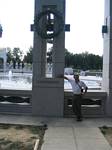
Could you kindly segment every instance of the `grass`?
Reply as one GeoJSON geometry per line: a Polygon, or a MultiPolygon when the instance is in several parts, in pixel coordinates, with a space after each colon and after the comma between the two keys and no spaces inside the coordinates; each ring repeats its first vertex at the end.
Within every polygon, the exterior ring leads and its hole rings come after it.
{"type": "Polygon", "coordinates": [[[39,150],[40,150],[41,146],[43,142],[44,132],[45,134],[46,127],[42,126],[27,125],[9,124],[0,124],[0,150],[33,150],[36,139],[39,139],[40,143],[39,141],[39,150]]]}
{"type": "Polygon", "coordinates": [[[100,127],[100,129],[102,133],[111,146],[112,146],[112,127],[102,126],[104,127],[100,127]]]}

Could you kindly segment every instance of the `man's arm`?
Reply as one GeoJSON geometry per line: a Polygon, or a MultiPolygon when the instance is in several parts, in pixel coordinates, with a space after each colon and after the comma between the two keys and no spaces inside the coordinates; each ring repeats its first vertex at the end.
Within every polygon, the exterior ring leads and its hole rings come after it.
{"type": "Polygon", "coordinates": [[[84,89],[84,93],[83,91],[84,94],[87,93],[88,88],[86,84],[82,81],[82,86],[84,89]]]}
{"type": "Polygon", "coordinates": [[[62,75],[56,76],[59,78],[63,78],[67,80],[69,80],[66,76],[62,75]]]}
{"type": "Polygon", "coordinates": [[[86,85],[85,89],[85,93],[87,93],[88,87],[86,85]]]}
{"type": "Polygon", "coordinates": [[[65,75],[64,78],[64,79],[69,80],[65,75]]]}

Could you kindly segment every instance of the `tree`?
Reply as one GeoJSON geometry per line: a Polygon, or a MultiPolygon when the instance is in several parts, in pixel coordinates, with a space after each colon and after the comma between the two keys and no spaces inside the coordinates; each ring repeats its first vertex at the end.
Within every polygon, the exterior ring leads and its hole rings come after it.
{"type": "Polygon", "coordinates": [[[53,47],[51,47],[47,53],[47,63],[51,64],[52,63],[52,59],[53,47]]]}
{"type": "Polygon", "coordinates": [[[19,49],[21,48],[14,48],[12,52],[13,56],[13,59],[17,62],[21,61],[23,54],[23,52],[19,49]]]}
{"type": "Polygon", "coordinates": [[[93,69],[97,70],[100,69],[101,71],[103,64],[103,57],[101,56],[96,55],[92,54],[90,54],[86,51],[85,53],[76,54],[70,53],[66,48],[65,51],[65,67],[73,67],[75,69],[80,69],[84,70],[93,69]]]}
{"type": "Polygon", "coordinates": [[[7,48],[7,63],[9,63],[10,64],[13,59],[13,55],[11,49],[12,48],[7,48]]]}
{"type": "Polygon", "coordinates": [[[72,62],[73,64],[73,54],[71,53],[66,49],[65,50],[65,67],[69,67],[73,65],[72,62]]]}
{"type": "Polygon", "coordinates": [[[30,46],[29,50],[26,55],[25,55],[23,60],[24,62],[32,64],[33,60],[33,53],[32,55],[33,48],[31,47],[30,46]]]}

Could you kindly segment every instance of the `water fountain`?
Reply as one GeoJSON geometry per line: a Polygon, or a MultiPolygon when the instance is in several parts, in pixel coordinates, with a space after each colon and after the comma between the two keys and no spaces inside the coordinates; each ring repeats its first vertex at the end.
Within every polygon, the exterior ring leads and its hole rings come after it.
{"type": "Polygon", "coordinates": [[[8,75],[10,81],[12,77],[12,70],[9,70],[8,75]]]}
{"type": "MultiPolygon", "coordinates": [[[[8,73],[9,74],[2,74],[1,72],[0,77],[0,88],[3,89],[15,89],[20,90],[18,89],[23,90],[32,90],[32,74],[24,73],[25,74],[19,73],[12,73],[11,69],[8,73]]],[[[101,77],[91,76],[80,76],[80,79],[86,83],[89,89],[101,89],[102,78],[101,77]]],[[[66,80],[64,80],[64,89],[67,90],[71,90],[71,86],[69,82],[66,80]]],[[[72,75],[67,75],[70,76],[72,77],[72,75]]],[[[49,78],[49,73],[48,76],[49,78]]]]}
{"type": "Polygon", "coordinates": [[[8,73],[9,74],[5,74],[1,73],[0,76],[0,86],[1,84],[0,88],[3,89],[10,89],[8,90],[12,89],[13,91],[13,89],[20,90],[31,90],[32,88],[32,75],[30,74],[28,74],[24,73],[26,74],[18,73],[12,73],[11,69],[8,73]]]}

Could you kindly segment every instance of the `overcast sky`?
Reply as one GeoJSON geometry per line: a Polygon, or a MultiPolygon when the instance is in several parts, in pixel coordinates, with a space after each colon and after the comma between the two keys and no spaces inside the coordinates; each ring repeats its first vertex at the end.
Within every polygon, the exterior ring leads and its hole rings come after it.
{"type": "MultiPolygon", "coordinates": [[[[68,50],[73,53],[79,53],[87,51],[90,53],[99,54],[97,55],[102,55],[103,51],[103,41],[101,31],[101,26],[103,25],[104,15],[104,0],[66,0],[66,23],[71,25],[71,31],[66,33],[66,45],[65,45],[68,50]]],[[[30,31],[30,26],[33,22],[34,10],[34,0],[0,0],[0,23],[2,24],[3,28],[3,36],[0,40],[0,47],[19,47],[26,50],[31,46],[33,45],[33,32],[30,31]]]]}

